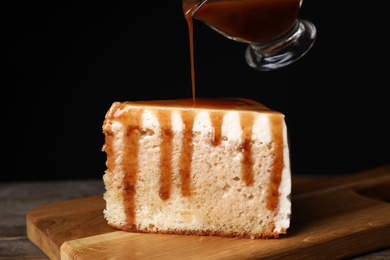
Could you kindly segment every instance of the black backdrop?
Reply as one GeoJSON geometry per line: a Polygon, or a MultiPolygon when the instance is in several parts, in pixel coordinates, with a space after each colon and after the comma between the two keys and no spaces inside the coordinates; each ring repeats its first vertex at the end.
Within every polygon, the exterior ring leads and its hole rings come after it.
{"type": "MultiPolygon", "coordinates": [[[[3,132],[3,180],[73,179],[78,178],[101,178],[105,169],[105,154],[100,151],[105,140],[101,129],[105,114],[113,101],[187,98],[191,97],[188,31],[182,12],[180,0],[164,1],[87,1],[16,2],[3,9],[6,19],[4,40],[11,46],[4,52],[11,53],[12,60],[7,67],[5,85],[2,92],[3,114],[2,126],[3,132]]],[[[244,60],[245,44],[227,40],[200,22],[195,22],[195,54],[197,97],[222,97],[237,96],[251,98],[285,114],[291,140],[292,169],[294,174],[331,175],[346,174],[385,164],[390,162],[389,92],[390,79],[388,22],[386,16],[384,2],[371,1],[368,7],[366,1],[313,1],[305,0],[299,17],[310,20],[317,26],[318,36],[315,45],[307,55],[289,67],[274,72],[260,72],[249,69],[244,60]]]]}

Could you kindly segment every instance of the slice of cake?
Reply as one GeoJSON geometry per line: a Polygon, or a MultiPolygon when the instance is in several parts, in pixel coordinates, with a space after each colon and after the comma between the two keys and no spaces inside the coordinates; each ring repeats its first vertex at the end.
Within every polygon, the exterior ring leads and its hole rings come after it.
{"type": "Polygon", "coordinates": [[[259,238],[278,237],[280,233],[285,233],[290,223],[291,205],[290,201],[291,185],[289,155],[287,132],[283,114],[269,109],[259,103],[246,99],[196,99],[195,103],[190,99],[163,101],[115,102],[107,113],[103,127],[105,138],[104,150],[107,154],[107,169],[104,178],[106,189],[104,196],[106,202],[105,217],[111,226],[127,231],[179,234],[214,235],[229,237],[259,238]]]}

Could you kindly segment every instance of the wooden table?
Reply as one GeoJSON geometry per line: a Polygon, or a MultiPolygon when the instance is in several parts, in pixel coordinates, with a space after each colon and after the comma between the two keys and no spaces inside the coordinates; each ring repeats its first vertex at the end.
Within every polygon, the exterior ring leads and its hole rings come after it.
{"type": "MultiPolygon", "coordinates": [[[[0,183],[0,259],[48,259],[44,253],[29,241],[26,235],[26,226],[25,224],[27,212],[36,207],[44,204],[78,198],[101,194],[105,191],[102,180],[67,180],[65,181],[14,182],[6,183],[0,183]]],[[[390,248],[378,251],[354,258],[355,259],[390,259],[390,248]]]]}

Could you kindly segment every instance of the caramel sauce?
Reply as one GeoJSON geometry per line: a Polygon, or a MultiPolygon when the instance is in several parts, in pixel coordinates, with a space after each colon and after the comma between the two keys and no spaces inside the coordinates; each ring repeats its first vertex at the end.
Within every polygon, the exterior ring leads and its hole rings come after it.
{"type": "Polygon", "coordinates": [[[184,124],[184,128],[182,144],[180,163],[180,172],[181,192],[184,197],[187,197],[191,195],[191,168],[192,160],[193,146],[192,142],[193,132],[192,132],[195,115],[193,110],[182,110],[182,119],[184,124]]]}
{"type": "Polygon", "coordinates": [[[159,195],[161,199],[166,200],[170,198],[172,173],[172,147],[173,133],[171,125],[172,125],[171,120],[171,113],[169,110],[159,109],[158,112],[158,118],[161,130],[161,140],[162,140],[160,148],[161,148],[160,171],[161,171],[160,178],[160,186],[159,195]]]}
{"type": "Polygon", "coordinates": [[[179,170],[182,196],[187,197],[191,196],[191,170],[193,150],[193,125],[198,110],[194,109],[213,108],[210,112],[210,117],[213,129],[213,134],[210,140],[210,144],[215,147],[221,145],[222,139],[222,129],[223,117],[227,111],[232,109],[246,111],[240,114],[240,124],[242,129],[241,144],[239,148],[243,155],[242,166],[242,180],[248,186],[253,185],[254,179],[252,145],[252,136],[255,113],[249,113],[253,110],[260,112],[265,111],[271,114],[269,117],[271,129],[271,146],[273,146],[273,167],[271,173],[271,183],[268,189],[267,209],[274,210],[278,208],[279,187],[284,166],[283,155],[284,142],[283,137],[283,119],[278,112],[270,110],[259,103],[250,100],[240,99],[198,99],[196,105],[188,100],[160,101],[147,101],[116,103],[106,117],[104,134],[106,138],[103,149],[107,154],[107,170],[113,172],[116,166],[124,171],[124,189],[123,193],[127,220],[126,230],[135,230],[135,203],[137,175],[139,167],[138,155],[140,138],[142,133],[141,124],[141,117],[144,109],[150,106],[159,120],[161,141],[160,146],[161,157],[160,162],[160,181],[159,195],[162,200],[168,200],[171,194],[172,184],[172,155],[173,149],[172,110],[162,109],[168,103],[173,107],[188,107],[181,110],[181,117],[184,125],[181,151],[180,155],[179,170]],[[113,133],[110,126],[116,120],[126,127],[124,136],[125,148],[121,163],[117,165],[113,147],[113,133]],[[128,104],[140,104],[142,108],[126,108],[128,104]]]}
{"type": "Polygon", "coordinates": [[[241,116],[241,122],[240,122],[242,129],[242,139],[241,150],[243,154],[242,168],[243,174],[242,174],[244,182],[248,186],[252,185],[254,180],[253,168],[252,149],[252,130],[254,121],[253,114],[251,113],[242,113],[241,116]]]}
{"type": "Polygon", "coordinates": [[[221,140],[222,138],[221,133],[222,127],[223,117],[225,113],[218,111],[213,111],[210,116],[213,129],[213,134],[211,140],[211,144],[214,146],[218,146],[221,144],[221,140]]]}
{"type": "Polygon", "coordinates": [[[113,120],[120,122],[124,126],[126,127],[123,138],[124,142],[124,152],[120,166],[115,163],[116,157],[113,150],[113,134],[110,126],[105,131],[106,141],[103,149],[107,154],[107,169],[112,172],[114,171],[115,167],[120,167],[123,171],[124,175],[123,180],[123,189],[124,205],[127,225],[126,229],[131,230],[135,229],[134,222],[135,224],[135,202],[137,174],[139,166],[138,157],[139,143],[141,132],[141,118],[143,109],[134,109],[126,110],[126,103],[115,103],[106,116],[105,125],[111,125],[113,120]]]}
{"type": "Polygon", "coordinates": [[[278,206],[279,191],[278,191],[281,181],[282,172],[284,167],[283,148],[284,150],[283,131],[283,118],[279,116],[271,115],[270,120],[271,133],[273,146],[273,157],[274,155],[273,167],[271,173],[271,180],[270,185],[268,189],[268,195],[267,208],[271,210],[275,210],[278,206]]]}
{"type": "Polygon", "coordinates": [[[191,74],[192,90],[193,100],[195,104],[195,78],[194,57],[193,36],[193,25],[192,14],[195,9],[197,6],[197,2],[191,2],[183,1],[183,7],[184,15],[188,25],[189,33],[190,50],[191,68],[191,74]]]}
{"type": "Polygon", "coordinates": [[[273,111],[262,104],[249,99],[239,98],[195,98],[195,101],[189,98],[187,99],[165,100],[139,101],[133,102],[124,102],[124,104],[128,104],[141,105],[147,107],[155,107],[188,108],[205,109],[228,110],[241,110],[248,111],[246,110],[261,111],[267,111],[272,113],[273,111]]]}
{"type": "Polygon", "coordinates": [[[104,132],[105,138],[105,142],[103,146],[102,151],[106,152],[107,156],[107,158],[106,165],[107,169],[113,169],[116,167],[115,162],[115,156],[113,148],[113,132],[111,131],[106,131],[104,132]]]}
{"type": "MultiPolygon", "coordinates": [[[[131,228],[135,222],[135,200],[136,188],[135,190],[137,176],[138,166],[138,153],[140,134],[141,128],[137,125],[132,124],[127,126],[125,137],[125,151],[123,157],[122,165],[122,169],[124,173],[124,190],[123,190],[125,213],[127,218],[126,221],[131,228]]],[[[134,115],[135,117],[138,115],[134,115]]]]}

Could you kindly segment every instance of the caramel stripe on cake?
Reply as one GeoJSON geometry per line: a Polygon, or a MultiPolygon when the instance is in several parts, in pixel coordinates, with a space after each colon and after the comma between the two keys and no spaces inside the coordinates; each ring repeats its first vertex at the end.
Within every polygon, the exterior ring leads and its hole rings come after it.
{"type": "Polygon", "coordinates": [[[279,116],[272,115],[270,118],[270,128],[273,147],[273,152],[274,160],[273,167],[271,173],[271,182],[269,187],[268,196],[268,200],[267,207],[271,210],[275,210],[278,206],[278,202],[279,192],[278,190],[280,185],[282,172],[284,167],[283,151],[284,147],[283,132],[283,118],[279,116]]]}
{"type": "Polygon", "coordinates": [[[160,171],[161,171],[160,178],[160,184],[159,195],[162,200],[166,200],[170,198],[171,187],[172,173],[172,149],[173,131],[171,130],[172,126],[171,121],[171,116],[172,114],[170,110],[159,109],[157,114],[160,126],[161,132],[161,148],[160,171]]]}
{"type": "Polygon", "coordinates": [[[254,180],[253,171],[252,145],[252,130],[254,121],[254,117],[252,113],[243,113],[241,116],[242,138],[241,150],[243,154],[242,167],[243,174],[243,179],[246,185],[248,186],[252,185],[254,180]]]}
{"type": "Polygon", "coordinates": [[[126,125],[126,130],[124,134],[125,150],[122,160],[122,168],[124,172],[124,204],[126,216],[127,228],[132,229],[134,228],[135,218],[135,201],[136,189],[137,173],[139,166],[138,157],[139,143],[141,131],[140,125],[142,110],[129,110],[130,115],[127,116],[127,122],[122,124],[126,125]]]}
{"type": "Polygon", "coordinates": [[[210,116],[211,117],[211,121],[213,128],[214,131],[212,136],[211,143],[213,146],[217,146],[220,145],[221,141],[221,135],[223,118],[225,113],[224,113],[220,111],[213,111],[210,116]]]}
{"type": "Polygon", "coordinates": [[[107,131],[109,130],[105,131],[104,132],[105,138],[105,142],[103,146],[102,151],[106,152],[107,156],[106,167],[111,170],[115,168],[115,157],[113,147],[113,141],[114,135],[112,131],[107,131]]]}
{"type": "Polygon", "coordinates": [[[180,163],[180,168],[181,188],[181,192],[184,197],[189,197],[191,194],[191,169],[192,159],[193,147],[192,140],[193,134],[192,130],[195,116],[194,111],[190,110],[183,110],[182,113],[182,119],[184,124],[184,128],[182,145],[180,163]]]}

